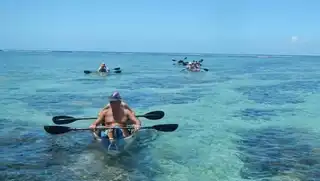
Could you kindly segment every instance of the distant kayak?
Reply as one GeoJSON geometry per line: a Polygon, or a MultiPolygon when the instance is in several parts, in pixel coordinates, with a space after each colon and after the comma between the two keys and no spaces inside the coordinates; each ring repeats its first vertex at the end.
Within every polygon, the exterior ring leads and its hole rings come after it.
{"type": "Polygon", "coordinates": [[[112,73],[110,74],[115,73],[121,73],[122,71],[121,70],[117,70],[108,72],[100,72],[96,71],[84,70],[84,73],[87,74],[108,74],[112,73]]]}
{"type": "Polygon", "coordinates": [[[183,71],[194,72],[207,72],[210,70],[206,68],[202,68],[192,69],[184,68],[186,69],[182,69],[181,72],[183,71]]]}
{"type": "Polygon", "coordinates": [[[105,153],[111,156],[116,156],[124,152],[133,144],[136,139],[136,136],[139,131],[135,132],[134,133],[133,129],[129,129],[130,135],[130,136],[124,138],[121,129],[117,128],[116,128],[112,131],[116,132],[114,133],[118,139],[115,139],[113,143],[111,143],[108,137],[103,131],[99,133],[100,132],[92,132],[94,138],[99,144],[103,149],[105,153]]]}
{"type": "Polygon", "coordinates": [[[172,61],[177,62],[173,64],[176,65],[178,65],[185,66],[189,64],[190,63],[197,63],[201,66],[203,65],[201,63],[205,60],[201,59],[198,61],[193,60],[192,62],[184,61],[185,60],[188,58],[186,56],[184,60],[180,60],[172,59],[172,61]]]}
{"type": "Polygon", "coordinates": [[[116,67],[118,68],[115,68],[108,72],[102,72],[96,71],[84,70],[84,73],[87,74],[111,74],[109,73],[113,74],[111,73],[117,73],[117,74],[122,72],[120,69],[120,67],[116,67]]]}
{"type": "Polygon", "coordinates": [[[200,69],[186,69],[190,72],[200,72],[202,70],[200,69]]]}

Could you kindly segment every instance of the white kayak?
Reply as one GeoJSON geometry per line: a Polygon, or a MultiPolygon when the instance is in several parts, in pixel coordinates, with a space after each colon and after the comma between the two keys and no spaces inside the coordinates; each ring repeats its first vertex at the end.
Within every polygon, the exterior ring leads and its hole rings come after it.
{"type": "Polygon", "coordinates": [[[132,133],[130,136],[123,138],[123,136],[119,134],[123,134],[122,133],[118,133],[121,131],[116,130],[120,128],[115,128],[115,132],[117,132],[115,135],[115,138],[112,143],[110,141],[108,137],[106,136],[99,136],[97,132],[92,132],[95,139],[99,144],[102,148],[103,151],[107,154],[112,156],[116,156],[126,151],[135,141],[137,137],[137,135],[139,131],[135,132],[132,131],[132,133]]]}
{"type": "Polygon", "coordinates": [[[200,69],[186,69],[190,72],[200,72],[202,70],[200,69]]]}

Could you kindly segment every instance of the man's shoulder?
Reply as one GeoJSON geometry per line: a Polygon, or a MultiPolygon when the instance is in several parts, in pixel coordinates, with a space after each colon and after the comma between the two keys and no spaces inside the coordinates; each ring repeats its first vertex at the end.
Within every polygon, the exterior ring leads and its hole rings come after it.
{"type": "Polygon", "coordinates": [[[106,114],[108,111],[108,109],[105,109],[101,111],[101,114],[106,114]]]}
{"type": "Polygon", "coordinates": [[[124,109],[125,113],[127,114],[131,114],[131,111],[129,109],[125,108],[124,109]]]}
{"type": "Polygon", "coordinates": [[[110,107],[110,104],[108,104],[104,106],[103,109],[106,109],[110,107]]]}

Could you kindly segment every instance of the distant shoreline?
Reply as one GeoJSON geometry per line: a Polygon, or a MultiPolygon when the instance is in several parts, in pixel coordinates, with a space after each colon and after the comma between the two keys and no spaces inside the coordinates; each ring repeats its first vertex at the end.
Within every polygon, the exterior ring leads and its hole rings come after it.
{"type": "Polygon", "coordinates": [[[111,51],[96,51],[70,50],[33,50],[5,49],[0,49],[0,52],[25,52],[46,53],[44,52],[51,53],[96,53],[117,54],[147,54],[162,55],[166,55],[187,56],[235,56],[239,57],[240,56],[244,57],[253,56],[263,58],[276,57],[297,56],[320,56],[320,55],[312,54],[268,54],[258,53],[260,54],[246,53],[241,54],[233,53],[191,53],[171,52],[131,52],[111,51]]]}

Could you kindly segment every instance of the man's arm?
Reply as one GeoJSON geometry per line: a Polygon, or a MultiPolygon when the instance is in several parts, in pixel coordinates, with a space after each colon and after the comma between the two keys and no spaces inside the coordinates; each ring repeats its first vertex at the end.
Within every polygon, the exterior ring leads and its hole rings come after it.
{"type": "Polygon", "coordinates": [[[108,109],[110,106],[109,102],[103,109],[108,109]]]}
{"type": "Polygon", "coordinates": [[[128,114],[128,118],[133,122],[133,124],[141,126],[141,124],[140,120],[136,118],[134,114],[130,111],[128,111],[127,114],[128,114]]]}
{"type": "Polygon", "coordinates": [[[104,118],[104,116],[105,112],[104,111],[100,112],[100,113],[97,119],[96,118],[96,122],[95,120],[90,127],[93,127],[91,126],[95,127],[99,124],[101,124],[103,122],[104,118]]]}

